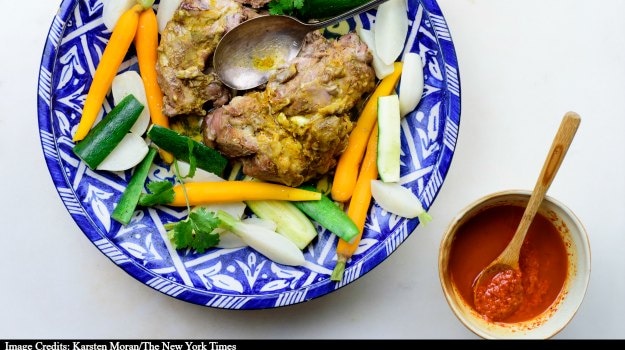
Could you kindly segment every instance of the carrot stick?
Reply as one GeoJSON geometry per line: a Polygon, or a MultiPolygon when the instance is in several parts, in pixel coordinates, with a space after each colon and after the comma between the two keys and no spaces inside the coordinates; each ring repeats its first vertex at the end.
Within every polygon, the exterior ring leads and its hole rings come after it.
{"type": "MultiPolygon", "coordinates": [[[[139,14],[138,26],[135,38],[135,44],[140,72],[143,81],[147,99],[148,106],[152,123],[166,127],[169,127],[169,118],[163,114],[162,110],[163,102],[163,94],[157,81],[157,74],[156,67],[158,43],[158,28],[156,16],[153,9],[150,7],[139,14]]],[[[173,155],[163,150],[159,149],[159,153],[162,159],[167,163],[173,163],[173,155]]]]}
{"type": "Polygon", "coordinates": [[[122,15],[119,19],[106,46],[95,72],[94,77],[86,98],[82,116],[73,139],[74,142],[82,140],[90,130],[96,120],[105,98],[111,88],[112,82],[134,38],[138,24],[139,13],[144,10],[141,5],[136,4],[122,15]]]}
{"type": "Polygon", "coordinates": [[[319,200],[321,197],[321,193],[272,183],[259,182],[253,181],[219,181],[215,182],[192,182],[174,185],[174,200],[167,205],[176,206],[192,206],[202,204],[255,200],[273,200],[302,201],[319,200]]]}
{"type": "Polygon", "coordinates": [[[377,160],[378,126],[375,122],[367,145],[360,172],[357,179],[347,211],[348,216],[352,219],[361,232],[350,242],[343,240],[338,240],[336,251],[337,257],[337,263],[331,275],[331,280],[338,281],[342,280],[346,262],[355,252],[358,247],[361,240],[372,196],[371,187],[371,181],[378,178],[377,160]]]}
{"type": "Polygon", "coordinates": [[[394,72],[383,79],[368,100],[356,124],[349,137],[348,144],[345,150],[340,157],[336,167],[331,192],[332,199],[336,201],[343,202],[349,200],[353,193],[361,163],[372,130],[377,119],[377,105],[378,97],[388,95],[392,93],[401,75],[402,67],[402,62],[395,62],[394,66],[395,68],[394,72]]]}

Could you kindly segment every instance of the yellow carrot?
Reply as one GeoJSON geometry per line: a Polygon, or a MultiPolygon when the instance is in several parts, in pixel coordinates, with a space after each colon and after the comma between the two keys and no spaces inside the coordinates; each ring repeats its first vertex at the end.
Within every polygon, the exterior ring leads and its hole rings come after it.
{"type": "Polygon", "coordinates": [[[255,200],[271,200],[304,201],[317,200],[321,199],[321,193],[314,191],[310,191],[272,183],[249,181],[221,181],[217,182],[191,182],[183,184],[178,184],[174,186],[174,201],[168,204],[174,206],[193,206],[203,204],[255,200]]]}
{"type": "Polygon", "coordinates": [[[371,187],[371,181],[378,178],[377,161],[378,125],[374,120],[374,125],[368,142],[366,146],[366,150],[353,192],[348,206],[347,213],[359,229],[360,233],[350,242],[340,239],[337,244],[336,252],[337,256],[337,262],[330,279],[337,282],[342,280],[346,262],[354,253],[358,247],[361,240],[372,196],[371,187]]]}
{"type": "MultiPolygon", "coordinates": [[[[158,28],[156,16],[153,9],[150,7],[139,14],[138,26],[135,38],[135,46],[137,53],[139,68],[145,89],[150,117],[153,124],[169,127],[169,118],[163,114],[162,110],[163,106],[163,94],[157,81],[157,74],[156,67],[158,43],[158,28]]],[[[159,149],[159,153],[164,162],[171,163],[174,157],[168,152],[159,149]]]]}
{"type": "Polygon", "coordinates": [[[100,61],[96,69],[93,80],[88,92],[83,109],[83,112],[75,134],[73,138],[74,142],[82,140],[90,130],[96,120],[105,98],[111,88],[112,82],[134,38],[138,24],[139,13],[144,10],[141,5],[137,4],[125,12],[119,19],[105,48],[100,61]]]}
{"type": "Polygon", "coordinates": [[[332,197],[335,201],[344,202],[349,200],[353,193],[361,163],[369,139],[373,128],[377,119],[377,103],[378,97],[388,95],[392,93],[401,75],[402,67],[402,62],[395,62],[394,67],[394,72],[383,79],[368,100],[359,117],[354,128],[349,137],[347,147],[340,157],[335,170],[331,193],[332,197]]]}

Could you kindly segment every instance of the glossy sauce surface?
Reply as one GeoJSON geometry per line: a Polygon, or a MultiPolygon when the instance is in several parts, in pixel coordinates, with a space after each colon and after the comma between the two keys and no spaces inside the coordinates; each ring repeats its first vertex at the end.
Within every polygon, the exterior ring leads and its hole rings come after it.
{"type": "MultiPolygon", "coordinates": [[[[498,290],[499,298],[485,295],[478,302],[482,311],[489,310],[481,313],[487,320],[512,323],[529,320],[546,310],[557,298],[567,276],[568,260],[566,249],[559,233],[552,223],[539,213],[530,226],[520,256],[520,265],[523,290],[520,297],[517,290],[498,290]],[[516,298],[522,298],[520,307],[510,314],[498,313],[507,302],[511,302],[516,298]]],[[[523,214],[524,208],[511,205],[502,205],[487,209],[470,219],[458,228],[450,251],[449,268],[453,281],[466,303],[475,309],[473,282],[482,269],[500,254],[511,239],[523,214]]],[[[501,278],[511,278],[502,274],[501,278]]]]}
{"type": "Polygon", "coordinates": [[[522,305],[524,298],[524,292],[522,274],[520,271],[510,268],[506,268],[494,272],[485,274],[485,278],[481,280],[481,284],[474,284],[474,304],[476,310],[482,315],[491,320],[496,321],[504,320],[513,314],[522,305]]]}

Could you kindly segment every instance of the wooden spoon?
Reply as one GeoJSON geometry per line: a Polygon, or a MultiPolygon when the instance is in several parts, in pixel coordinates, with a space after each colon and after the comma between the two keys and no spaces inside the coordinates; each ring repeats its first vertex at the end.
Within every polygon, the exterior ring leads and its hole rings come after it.
{"type": "MultiPolygon", "coordinates": [[[[477,311],[483,313],[479,308],[478,298],[483,298],[482,293],[485,287],[494,283],[502,283],[497,289],[512,293],[522,292],[519,264],[519,255],[527,232],[559,168],[576,132],[581,120],[580,116],[574,112],[569,112],[564,115],[547,157],[544,163],[539,177],[536,183],[518,227],[512,239],[500,255],[481,271],[474,281],[473,285],[474,293],[474,299],[477,311]],[[492,279],[499,274],[499,279],[492,279]],[[507,271],[509,274],[500,274],[507,271]],[[504,282],[500,279],[509,279],[504,282]]],[[[494,310],[500,315],[511,315],[518,307],[523,298],[506,298],[507,303],[496,306],[507,310],[494,310]],[[518,301],[510,303],[510,300],[518,301]]]]}

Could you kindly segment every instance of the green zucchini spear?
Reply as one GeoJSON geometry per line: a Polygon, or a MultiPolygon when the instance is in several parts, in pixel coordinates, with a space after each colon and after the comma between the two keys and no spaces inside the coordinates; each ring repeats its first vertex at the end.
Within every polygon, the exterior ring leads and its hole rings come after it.
{"type": "Polygon", "coordinates": [[[89,132],[84,139],[78,142],[73,148],[73,152],[86,163],[89,168],[94,169],[107,157],[126,135],[137,120],[144,107],[131,93],[121,101],[98,123],[89,132]]]}
{"type": "Polygon", "coordinates": [[[136,168],[129,182],[111,216],[115,220],[126,226],[130,221],[137,205],[147,178],[151,166],[157,152],[156,148],[150,147],[147,154],[142,161],[136,168]]]}
{"type": "MultiPolygon", "coordinates": [[[[292,202],[295,206],[312,219],[328,230],[347,242],[351,242],[360,232],[358,228],[351,218],[333,201],[322,193],[320,201],[296,201],[292,202]]],[[[316,191],[315,187],[307,185],[299,187],[311,191],[316,191]]]]}
{"type": "Polygon", "coordinates": [[[223,176],[224,171],[229,161],[220,152],[197,141],[192,138],[181,134],[171,129],[153,123],[148,130],[147,134],[151,141],[160,148],[170,153],[177,159],[190,163],[194,161],[196,166],[201,169],[211,172],[219,176],[223,176]]]}
{"type": "Polygon", "coordinates": [[[301,19],[306,20],[316,19],[319,20],[336,16],[356,7],[371,1],[369,0],[272,0],[269,4],[269,13],[273,15],[293,15],[301,19]]]}

